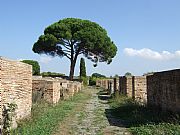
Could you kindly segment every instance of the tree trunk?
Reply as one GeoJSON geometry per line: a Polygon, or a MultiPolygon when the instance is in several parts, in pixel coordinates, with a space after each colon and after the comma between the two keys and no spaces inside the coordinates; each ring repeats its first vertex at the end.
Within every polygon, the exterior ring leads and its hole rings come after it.
{"type": "Polygon", "coordinates": [[[71,61],[70,70],[69,78],[72,82],[74,74],[75,62],[73,61],[71,61]]]}
{"type": "Polygon", "coordinates": [[[69,78],[71,80],[73,80],[74,72],[75,67],[78,55],[78,54],[77,52],[74,58],[75,59],[71,59],[70,71],[69,78]]]}
{"type": "Polygon", "coordinates": [[[80,50],[80,47],[78,50],[75,54],[75,57],[74,54],[73,46],[71,46],[71,57],[70,61],[71,59],[70,71],[69,78],[72,82],[74,74],[74,69],[76,64],[77,58],[79,54],[80,50]],[[73,58],[73,56],[74,56],[74,57],[73,58]]]}

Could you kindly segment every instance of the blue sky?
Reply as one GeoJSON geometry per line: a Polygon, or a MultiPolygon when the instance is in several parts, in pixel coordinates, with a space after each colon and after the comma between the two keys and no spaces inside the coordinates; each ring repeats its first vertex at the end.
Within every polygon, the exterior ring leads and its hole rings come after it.
{"type": "MultiPolygon", "coordinates": [[[[126,72],[130,72],[135,75],[141,75],[144,73],[152,71],[159,71],[180,68],[180,0],[75,0],[77,1],[69,0],[54,0],[50,1],[46,0],[30,0],[32,1],[18,0],[14,1],[10,0],[1,0],[0,9],[0,56],[1,56],[16,60],[23,59],[31,59],[39,61],[42,71],[51,71],[69,74],[69,61],[65,58],[61,59],[48,57],[44,55],[39,55],[32,52],[32,47],[34,43],[43,32],[47,26],[63,18],[73,17],[90,20],[98,23],[107,30],[108,34],[117,46],[118,48],[118,52],[112,63],[109,66],[104,63],[99,63],[95,69],[92,62],[86,60],[87,73],[90,75],[95,72],[101,73],[108,76],[117,74],[123,76],[126,72]]],[[[79,60],[76,65],[75,74],[79,75],[79,60]]]]}

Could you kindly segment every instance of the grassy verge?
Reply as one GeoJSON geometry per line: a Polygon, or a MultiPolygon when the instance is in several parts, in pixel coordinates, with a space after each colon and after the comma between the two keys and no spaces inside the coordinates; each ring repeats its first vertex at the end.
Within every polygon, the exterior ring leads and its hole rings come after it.
{"type": "Polygon", "coordinates": [[[32,115],[31,119],[22,121],[23,122],[19,123],[19,127],[15,130],[14,130],[12,134],[17,135],[50,135],[54,129],[55,129],[59,122],[63,121],[65,117],[67,117],[76,106],[77,103],[88,99],[91,96],[83,92],[81,92],[77,94],[72,98],[70,99],[65,101],[61,101],[55,106],[52,105],[45,102],[42,102],[38,104],[33,105],[32,111],[32,115]]]}
{"type": "Polygon", "coordinates": [[[165,112],[167,113],[161,111],[156,108],[149,108],[145,106],[140,105],[136,102],[124,96],[117,96],[109,100],[109,103],[111,107],[110,111],[112,114],[114,116],[122,120],[122,123],[127,127],[129,127],[131,133],[135,135],[180,135],[180,118],[178,114],[174,114],[169,112],[165,112]]]}

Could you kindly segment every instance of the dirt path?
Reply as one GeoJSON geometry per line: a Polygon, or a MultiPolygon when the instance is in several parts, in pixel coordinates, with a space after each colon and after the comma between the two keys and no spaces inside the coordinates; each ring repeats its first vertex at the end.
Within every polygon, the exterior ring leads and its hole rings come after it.
{"type": "Polygon", "coordinates": [[[115,124],[113,124],[113,120],[115,123],[119,122],[115,119],[109,114],[105,111],[109,109],[109,105],[107,104],[107,100],[101,100],[99,99],[97,94],[99,91],[100,90],[89,88],[87,89],[86,90],[86,94],[91,94],[91,98],[89,100],[79,103],[77,103],[76,107],[68,117],[61,123],[60,124],[57,130],[53,135],[129,135],[126,128],[122,127],[114,126],[110,126],[115,124]]]}

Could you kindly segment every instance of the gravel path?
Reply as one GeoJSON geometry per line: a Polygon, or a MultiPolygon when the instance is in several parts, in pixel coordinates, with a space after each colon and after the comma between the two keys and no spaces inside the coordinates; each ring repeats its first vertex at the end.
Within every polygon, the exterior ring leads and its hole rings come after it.
{"type": "Polygon", "coordinates": [[[92,95],[91,99],[87,101],[84,103],[79,103],[76,108],[76,111],[64,121],[61,125],[59,129],[61,129],[54,135],[66,135],[70,134],[75,135],[130,135],[127,131],[127,129],[123,127],[113,126],[111,125],[120,125],[120,121],[119,121],[111,116],[110,114],[106,113],[109,108],[109,105],[107,104],[107,100],[101,100],[99,99],[97,94],[99,90],[90,88],[92,89],[88,89],[88,90],[92,95]]]}

